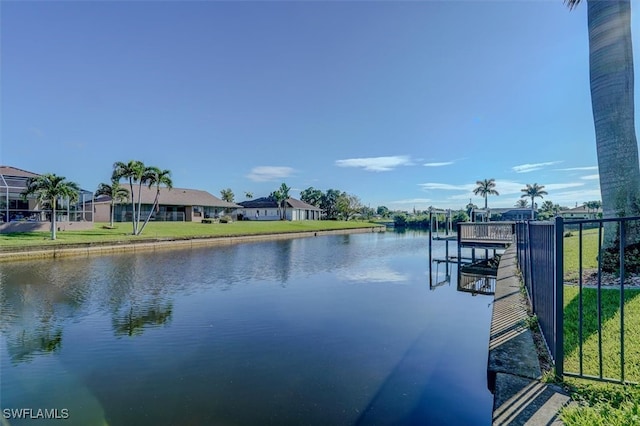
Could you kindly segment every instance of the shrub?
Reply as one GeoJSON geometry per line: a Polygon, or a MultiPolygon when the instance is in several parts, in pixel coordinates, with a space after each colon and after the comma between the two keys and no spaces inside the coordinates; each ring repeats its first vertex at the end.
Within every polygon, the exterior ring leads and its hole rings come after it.
{"type": "MultiPolygon", "coordinates": [[[[605,272],[615,273],[619,274],[620,259],[619,242],[615,241],[614,246],[604,250],[602,256],[602,270],[605,272]]],[[[625,248],[624,253],[625,272],[630,273],[640,273],[640,243],[636,243],[630,245],[625,248]]]]}
{"type": "Polygon", "coordinates": [[[222,216],[219,221],[221,223],[231,223],[232,221],[232,220],[231,216],[225,215],[226,216],[222,216]]]}
{"type": "Polygon", "coordinates": [[[402,214],[398,214],[394,216],[394,226],[399,227],[405,227],[407,223],[407,219],[406,215],[402,214]]]}

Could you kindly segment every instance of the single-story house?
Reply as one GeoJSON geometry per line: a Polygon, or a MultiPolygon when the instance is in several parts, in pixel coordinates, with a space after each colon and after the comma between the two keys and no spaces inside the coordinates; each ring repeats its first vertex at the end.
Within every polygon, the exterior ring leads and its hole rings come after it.
{"type": "MultiPolygon", "coordinates": [[[[531,208],[511,208],[501,213],[501,220],[506,221],[520,221],[531,220],[531,212],[532,212],[531,208]]],[[[538,215],[537,209],[534,212],[534,220],[538,215]]]]}
{"type": "MultiPolygon", "coordinates": [[[[240,208],[240,205],[222,200],[203,190],[161,187],[157,206],[151,214],[151,220],[158,221],[177,221],[200,222],[204,219],[215,218],[225,215],[235,216],[236,209],[240,208]]],[[[102,196],[94,200],[95,222],[110,222],[111,198],[102,196]]],[[[150,188],[143,185],[141,189],[141,218],[146,218],[153,206],[157,191],[155,187],[150,188]]],[[[114,221],[119,222],[131,221],[132,209],[130,198],[124,201],[117,201],[114,206],[114,221]]],[[[139,186],[135,184],[133,188],[133,199],[136,203],[137,208],[139,186]]],[[[120,184],[125,188],[130,190],[129,184],[120,184]]]]}
{"type": "MultiPolygon", "coordinates": [[[[28,178],[36,178],[39,174],[10,166],[0,165],[0,232],[23,232],[35,230],[47,230],[50,225],[50,209],[43,207],[33,195],[24,200],[22,193],[27,187],[28,178]]],[[[77,203],[73,204],[66,200],[58,200],[58,209],[56,213],[57,226],[62,230],[67,229],[74,224],[73,229],[88,229],[92,227],[93,215],[89,204],[94,196],[92,192],[80,189],[77,203]],[[82,227],[79,223],[87,223],[86,227],[82,227]]]]}
{"type": "MultiPolygon", "coordinates": [[[[531,220],[531,208],[491,208],[486,210],[482,209],[474,209],[473,214],[475,221],[487,221],[486,217],[491,217],[491,220],[495,220],[495,216],[499,216],[499,221],[516,221],[531,220]]],[[[537,211],[534,211],[534,218],[538,215],[537,211]]]]}
{"type": "Polygon", "coordinates": [[[558,211],[558,215],[566,219],[572,220],[591,219],[597,219],[602,213],[602,208],[594,209],[590,209],[584,206],[577,206],[577,207],[565,210],[558,211]]]}
{"type": "MultiPolygon", "coordinates": [[[[237,211],[239,220],[241,215],[244,220],[280,220],[281,210],[276,201],[268,197],[264,197],[237,203],[242,207],[237,211]]],[[[291,197],[286,200],[286,220],[298,221],[299,220],[319,220],[321,215],[321,209],[317,207],[291,197]]]]}

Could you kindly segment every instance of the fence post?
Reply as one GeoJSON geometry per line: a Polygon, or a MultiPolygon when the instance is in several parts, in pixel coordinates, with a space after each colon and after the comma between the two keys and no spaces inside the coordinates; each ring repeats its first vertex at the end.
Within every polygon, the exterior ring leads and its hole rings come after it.
{"type": "MultiPolygon", "coordinates": [[[[532,237],[532,227],[531,222],[527,222],[527,244],[528,248],[527,252],[528,276],[528,292],[529,300],[531,304],[533,312],[535,313],[538,311],[535,296],[536,292],[535,288],[537,283],[534,278],[533,267],[533,249],[534,249],[532,237]]],[[[527,280],[524,281],[527,283],[527,280]]]]}
{"type": "Polygon", "coordinates": [[[460,269],[460,265],[462,260],[461,256],[462,256],[461,242],[462,224],[463,223],[459,222],[457,224],[457,249],[458,265],[458,269],[460,269]]]}
{"type": "Polygon", "coordinates": [[[563,266],[563,258],[564,252],[563,248],[564,228],[563,218],[559,216],[555,216],[555,269],[554,278],[555,300],[554,331],[555,337],[554,341],[555,363],[555,373],[557,378],[562,379],[564,371],[564,350],[563,345],[564,341],[563,334],[563,288],[564,290],[563,277],[564,273],[563,266]]]}

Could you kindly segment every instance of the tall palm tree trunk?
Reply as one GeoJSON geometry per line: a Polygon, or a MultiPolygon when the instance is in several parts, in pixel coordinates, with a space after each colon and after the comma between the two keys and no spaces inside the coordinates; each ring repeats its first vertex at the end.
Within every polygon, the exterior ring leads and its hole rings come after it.
{"type": "MultiPolygon", "coordinates": [[[[630,0],[608,0],[604,1],[588,0],[588,9],[590,82],[597,150],[600,184],[604,218],[638,215],[640,183],[640,171],[634,119],[634,79],[630,16],[630,0]]],[[[615,228],[605,227],[605,242],[609,246],[615,238],[615,228]]],[[[638,235],[637,231],[629,230],[629,239],[635,239],[638,235]]]]}
{"type": "Polygon", "coordinates": [[[535,218],[535,204],[534,200],[535,198],[533,195],[531,198],[531,220],[534,220],[535,218]]]}
{"type": "Polygon", "coordinates": [[[150,211],[139,231],[139,234],[141,234],[149,221],[152,215],[153,211],[157,208],[158,204],[159,195],[160,191],[158,189],[155,197],[154,202],[150,211]]]}
{"type": "Polygon", "coordinates": [[[51,240],[56,240],[56,212],[56,201],[54,198],[52,201],[52,207],[51,228],[51,240]]]}
{"type": "Polygon", "coordinates": [[[132,223],[133,229],[132,233],[133,235],[137,235],[136,217],[136,204],[134,199],[133,184],[133,180],[130,176],[129,180],[130,186],[131,201],[132,209],[132,223]]]}
{"type": "Polygon", "coordinates": [[[141,178],[139,182],[138,201],[138,205],[137,216],[135,220],[136,222],[136,227],[137,231],[135,235],[139,235],[141,233],[138,229],[140,225],[140,219],[142,203],[141,197],[142,187],[143,183],[141,178]]]}

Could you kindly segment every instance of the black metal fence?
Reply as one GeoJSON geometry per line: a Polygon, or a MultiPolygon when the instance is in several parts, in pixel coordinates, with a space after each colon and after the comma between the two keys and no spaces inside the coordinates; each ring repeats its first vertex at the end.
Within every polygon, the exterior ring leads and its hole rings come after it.
{"type": "Polygon", "coordinates": [[[557,262],[556,253],[562,253],[562,248],[557,247],[556,226],[555,222],[518,222],[516,226],[517,255],[523,280],[527,290],[532,309],[538,319],[539,325],[550,353],[556,364],[562,364],[563,353],[562,342],[562,315],[558,313],[556,307],[563,305],[561,287],[556,285],[557,262]]]}
{"type": "Polygon", "coordinates": [[[625,218],[572,220],[566,221],[557,217],[554,222],[520,222],[516,224],[516,238],[518,262],[533,311],[537,315],[541,330],[555,364],[556,374],[622,383],[630,383],[640,381],[638,370],[640,359],[636,341],[632,350],[626,350],[627,334],[639,324],[631,324],[625,314],[625,307],[634,297],[640,297],[640,290],[626,291],[632,283],[628,272],[639,269],[640,263],[640,216],[625,218]],[[625,366],[633,362],[633,373],[628,375],[625,366]],[[565,292],[568,296],[565,304],[565,292]]]}

